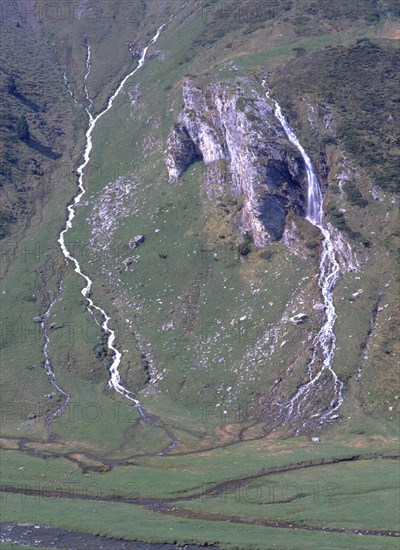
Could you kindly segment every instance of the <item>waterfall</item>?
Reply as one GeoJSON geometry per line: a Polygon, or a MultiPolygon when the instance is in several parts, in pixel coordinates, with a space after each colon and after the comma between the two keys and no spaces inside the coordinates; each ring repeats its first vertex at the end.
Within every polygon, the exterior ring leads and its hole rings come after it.
{"type": "MultiPolygon", "coordinates": [[[[336,257],[333,241],[323,218],[323,197],[320,184],[310,158],[300,143],[295,133],[286,120],[277,101],[271,98],[267,90],[267,98],[273,102],[275,109],[274,114],[281,124],[290,142],[299,150],[305,163],[307,175],[307,194],[306,219],[315,226],[319,228],[323,236],[320,264],[320,272],[318,281],[324,301],[325,311],[323,323],[313,342],[313,351],[311,359],[308,365],[308,382],[302,385],[288,403],[284,404],[281,409],[285,412],[285,423],[301,420],[303,428],[312,423],[318,418],[321,424],[327,419],[332,418],[343,402],[343,385],[333,368],[336,340],[334,328],[337,317],[333,299],[333,291],[340,274],[340,267],[336,257]],[[322,409],[315,413],[315,397],[322,390],[326,391],[327,383],[330,396],[330,403],[324,403],[322,409]],[[329,374],[328,379],[322,374],[329,374]]],[[[265,81],[262,84],[265,89],[265,81]]],[[[300,427],[296,433],[300,433],[300,427]]]]}
{"type": "MultiPolygon", "coordinates": [[[[275,104],[275,115],[279,120],[286,133],[287,136],[291,143],[295,145],[300,152],[302,156],[306,166],[308,184],[307,195],[306,217],[314,226],[322,227],[322,221],[323,217],[322,204],[323,200],[320,185],[311,161],[309,157],[300,143],[292,128],[290,127],[282,113],[281,107],[276,101],[272,100],[275,104]]],[[[268,92],[267,97],[271,99],[268,92]]]]}

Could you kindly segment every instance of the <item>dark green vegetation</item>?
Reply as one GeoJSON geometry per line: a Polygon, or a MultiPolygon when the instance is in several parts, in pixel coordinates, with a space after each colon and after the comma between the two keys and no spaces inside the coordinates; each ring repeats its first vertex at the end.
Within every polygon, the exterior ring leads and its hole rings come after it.
{"type": "MultiPolygon", "coordinates": [[[[400,147],[397,130],[400,108],[399,90],[400,86],[400,52],[394,40],[370,40],[366,38],[357,40],[356,44],[346,47],[328,48],[292,62],[286,67],[281,82],[278,75],[276,89],[283,92],[287,107],[291,89],[303,94],[317,102],[321,101],[334,108],[335,135],[346,152],[356,159],[369,173],[372,179],[383,189],[394,192],[400,191],[398,172],[400,147]]],[[[328,142],[327,136],[320,136],[328,142]]]]}
{"type": "Polygon", "coordinates": [[[0,85],[1,102],[0,113],[0,139],[1,143],[0,174],[0,196],[1,200],[0,223],[0,233],[3,238],[9,235],[19,240],[23,234],[25,227],[35,219],[40,219],[42,211],[52,193],[58,191],[62,174],[64,188],[69,185],[69,193],[73,192],[74,181],[70,173],[74,164],[71,158],[75,154],[73,141],[79,134],[79,146],[82,145],[82,133],[83,127],[79,122],[80,115],[72,108],[71,102],[61,78],[61,74],[49,43],[35,25],[28,33],[22,26],[16,28],[14,18],[10,17],[2,17],[0,85]]]}
{"type": "Polygon", "coordinates": [[[5,18],[1,29],[3,46],[1,151],[3,266],[2,296],[3,474],[3,520],[46,524],[95,534],[163,542],[218,543],[222,548],[397,549],[399,540],[389,534],[398,529],[396,479],[398,392],[398,306],[397,251],[400,234],[395,200],[398,100],[396,31],[399,15],[397,1],[337,1],[178,2],[174,0],[122,5],[117,15],[106,2],[102,17],[38,18],[25,22],[21,15],[5,18]],[[199,84],[247,76],[262,95],[261,78],[268,72],[272,90],[314,162],[326,192],[325,211],[330,222],[349,240],[360,264],[357,271],[343,274],[334,294],[338,317],[335,368],[346,387],[338,421],[295,438],[289,425],[274,432],[264,406],[277,386],[277,403],[291,394],[304,379],[311,337],[321,325],[322,313],[311,306],[322,299],[316,285],[321,238],[315,228],[292,213],[288,219],[298,228],[296,246],[287,248],[281,241],[259,250],[245,233],[239,240],[233,223],[242,205],[227,183],[215,203],[205,198],[203,162],[195,162],[175,185],[168,183],[164,152],[167,138],[182,107],[182,81],[189,76],[199,84]],[[127,48],[128,41],[141,50],[162,22],[167,25],[142,69],[129,81],[115,105],[99,123],[93,137],[94,145],[85,180],[87,206],[79,208],[67,240],[85,271],[93,279],[92,298],[110,314],[122,355],[120,371],[124,384],[139,397],[151,421],[140,421],[138,411],[107,387],[110,360],[104,334],[95,324],[80,292],[84,283],[60,255],[57,239],[66,217],[66,205],[77,189],[74,171],[81,162],[87,118],[66,91],[58,66],[64,66],[77,100],[85,103],[83,86],[87,41],[92,47],[92,69],[87,85],[97,113],[135,62],[127,48]],[[49,317],[50,355],[59,386],[72,395],[67,409],[54,420],[51,438],[44,420],[63,403],[43,370],[43,332],[33,319],[47,310],[61,283],[63,290],[49,317]],[[97,249],[91,240],[105,215],[119,223],[102,231],[97,249]],[[306,310],[310,320],[298,327],[283,317],[306,310]],[[127,192],[122,199],[110,186],[121,175],[127,192]],[[171,432],[180,442],[164,456],[156,455],[171,442],[171,432]],[[134,251],[127,244],[139,233],[146,238],[134,251]],[[19,138],[18,123],[25,117],[30,132],[19,138]],[[258,341],[268,331],[267,343],[258,341]]]}

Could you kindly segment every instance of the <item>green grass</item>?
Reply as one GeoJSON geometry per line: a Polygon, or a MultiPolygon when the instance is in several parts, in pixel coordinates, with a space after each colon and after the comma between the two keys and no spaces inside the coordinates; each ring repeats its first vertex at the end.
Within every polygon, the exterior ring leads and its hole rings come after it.
{"type": "Polygon", "coordinates": [[[396,530],[398,525],[398,507],[395,503],[398,498],[398,463],[394,461],[377,460],[362,462],[322,466],[276,475],[268,475],[225,491],[219,496],[207,496],[189,503],[183,502],[179,505],[183,507],[215,514],[236,515],[249,518],[266,518],[279,520],[284,518],[290,521],[327,527],[344,527],[350,529],[377,529],[396,530]]]}
{"type": "MultiPolygon", "coordinates": [[[[17,517],[22,521],[32,521],[52,526],[56,525],[65,528],[91,532],[99,535],[130,539],[149,540],[153,542],[164,542],[193,543],[200,542],[217,543],[223,548],[246,548],[253,550],[271,548],[284,544],[286,548],[293,549],[300,547],[310,549],[323,547],[329,549],[348,547],[365,550],[381,550],[383,541],[378,537],[338,534],[316,533],[285,529],[270,529],[257,526],[233,525],[227,522],[213,522],[176,518],[169,515],[157,514],[156,518],[154,514],[135,505],[116,504],[112,507],[106,502],[77,502],[42,498],[39,503],[32,497],[26,496],[22,503],[20,495],[7,495],[8,505],[4,515],[4,520],[11,521],[17,517]]],[[[398,541],[390,538],[385,538],[385,547],[396,549],[398,541]]]]}
{"type": "MultiPolygon", "coordinates": [[[[26,115],[33,130],[51,142],[51,130],[61,125],[66,135],[53,143],[65,151],[63,159],[76,166],[81,158],[85,117],[73,109],[70,99],[50,102],[57,61],[65,65],[76,94],[81,98],[85,61],[84,32],[92,46],[93,68],[87,85],[98,112],[113,89],[134,64],[125,45],[128,40],[143,46],[173,10],[176,16],[149,51],[160,50],[166,59],[152,58],[126,85],[124,92],[96,128],[87,181],[86,207],[79,208],[68,238],[84,270],[94,281],[91,297],[109,313],[124,353],[120,369],[125,385],[140,397],[147,411],[165,420],[181,443],[169,457],[147,456],[109,469],[101,462],[159,450],[169,442],[164,432],[148,422],[134,425],[139,415],[107,387],[110,358],[102,355],[104,336],[91,320],[81,293],[83,282],[56,252],[48,258],[17,254],[3,283],[3,375],[6,403],[22,404],[4,418],[3,484],[21,487],[68,487],[71,481],[80,495],[100,488],[101,494],[153,498],[192,495],[214,484],[303,461],[397,452],[395,342],[397,290],[393,280],[396,239],[395,207],[389,194],[379,203],[371,197],[371,185],[392,190],[394,139],[389,115],[395,112],[395,82],[388,67],[397,54],[390,41],[377,38],[386,29],[388,9],[394,18],[395,3],[385,1],[377,18],[374,2],[337,2],[320,6],[317,23],[309,1],[274,4],[275,15],[262,10],[257,22],[250,24],[233,13],[219,20],[214,11],[206,24],[197,2],[167,5],[163,14],[158,3],[149,4],[136,21],[104,19],[95,26],[83,18],[70,25],[44,22],[45,73],[51,74],[47,113],[26,115]],[[326,207],[336,214],[330,218],[342,226],[362,264],[361,271],[344,275],[334,292],[338,317],[335,368],[347,385],[339,422],[321,435],[320,444],[310,443],[308,436],[293,439],[282,431],[261,440],[266,398],[278,377],[283,379],[280,398],[289,396],[304,379],[309,337],[320,326],[320,314],[311,308],[320,299],[315,282],[318,240],[307,223],[294,218],[302,233],[300,246],[311,251],[305,260],[278,244],[259,252],[254,249],[240,262],[235,258],[236,240],[232,224],[236,207],[227,189],[220,206],[205,199],[202,162],[194,164],[176,184],[168,183],[163,153],[168,135],[182,107],[181,84],[189,75],[197,75],[198,84],[246,76],[257,89],[260,71],[272,71],[273,91],[321,173],[322,157],[328,164],[326,207]],[[53,390],[43,369],[42,336],[32,318],[46,310],[62,276],[64,289],[49,321],[63,325],[53,332],[49,349],[59,384],[73,396],[67,411],[53,423],[60,440],[48,441],[43,417],[58,405],[44,396],[53,390]],[[125,202],[111,199],[110,215],[121,219],[114,233],[108,233],[100,253],[86,246],[92,236],[90,222],[105,197],[106,186],[125,174],[136,182],[125,202]],[[256,354],[253,335],[270,327],[278,327],[274,348],[261,344],[256,354]],[[343,150],[350,159],[351,181],[340,190],[336,178],[343,150]],[[311,317],[305,326],[281,321],[282,314],[308,309],[311,317]],[[149,352],[163,378],[150,385],[142,354],[149,352]],[[237,414],[251,401],[262,422],[253,423],[237,414]],[[145,234],[145,243],[132,253],[127,243],[136,234],[145,234]],[[333,132],[325,128],[326,102],[333,107],[333,132]],[[70,456],[102,470],[82,473],[70,456]],[[32,455],[16,450],[14,437],[23,438],[32,455]],[[138,83],[140,96],[133,109],[128,95],[138,83]],[[317,107],[313,126],[308,120],[307,102],[317,107]],[[141,257],[120,273],[125,257],[141,257]],[[238,442],[242,427],[250,428],[243,435],[260,439],[238,442]],[[39,417],[26,422],[26,412],[39,408],[39,417]],[[175,330],[162,331],[162,325],[173,320],[175,330]],[[376,100],[382,79],[386,96],[376,100]],[[348,300],[360,287],[365,291],[355,300],[348,300]],[[376,323],[371,334],[371,322],[377,307],[376,323]],[[238,326],[252,336],[232,331],[238,326]],[[135,335],[125,319],[133,321],[135,335]],[[365,35],[370,41],[354,42],[365,35]]],[[[5,494],[4,520],[34,522],[106,535],[163,542],[217,542],[224,548],[353,548],[382,550],[382,537],[275,529],[220,520],[219,514],[240,518],[299,522],[326,527],[394,530],[396,524],[395,461],[364,461],[316,466],[259,478],[255,486],[263,493],[257,501],[252,483],[244,500],[235,490],[218,497],[176,503],[176,507],[214,515],[197,520],[151,512],[136,505],[5,494]],[[302,497],[271,503],[266,496],[273,482],[283,498],[299,485],[302,497]]],[[[42,208],[27,213],[28,226],[24,229],[18,214],[21,246],[57,247],[57,236],[65,221],[65,206],[74,192],[76,180],[63,174],[54,186],[38,189],[45,198],[42,208]]],[[[3,130],[12,151],[23,163],[30,153],[21,143],[12,143],[12,129],[3,130]]],[[[20,79],[30,79],[36,68],[13,56],[10,62],[23,67],[20,79]]],[[[14,119],[20,106],[14,98],[6,98],[14,119]]],[[[384,548],[397,548],[395,538],[384,538],[384,548]]],[[[28,37],[20,43],[22,53],[32,48],[28,37]]]]}

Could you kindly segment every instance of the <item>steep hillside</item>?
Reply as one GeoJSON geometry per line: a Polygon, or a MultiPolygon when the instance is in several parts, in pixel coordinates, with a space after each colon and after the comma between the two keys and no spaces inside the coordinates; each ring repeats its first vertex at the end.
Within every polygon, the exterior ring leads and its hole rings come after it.
{"type": "Polygon", "coordinates": [[[396,548],[396,458],[398,437],[399,220],[398,215],[399,98],[398,3],[392,0],[316,1],[141,0],[137,2],[24,1],[1,11],[2,69],[1,149],[2,327],[1,339],[4,455],[2,488],[8,504],[4,521],[40,524],[121,539],[218,545],[222,548],[396,548]]]}

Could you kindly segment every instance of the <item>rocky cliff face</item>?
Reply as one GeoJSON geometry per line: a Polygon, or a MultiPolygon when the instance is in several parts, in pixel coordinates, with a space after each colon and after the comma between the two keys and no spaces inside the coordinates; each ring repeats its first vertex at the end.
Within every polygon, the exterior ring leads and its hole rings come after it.
{"type": "Polygon", "coordinates": [[[304,214],[306,178],[304,163],[279,127],[264,93],[247,79],[240,79],[233,83],[221,83],[209,84],[201,89],[196,87],[189,81],[185,82],[183,88],[184,107],[168,138],[166,162],[171,183],[176,181],[194,161],[203,160],[207,169],[205,181],[209,195],[216,194],[228,186],[231,193],[242,197],[243,201],[239,224],[241,233],[250,232],[257,247],[263,247],[273,240],[280,239],[284,233],[286,214],[292,209],[300,215],[304,214]]]}

